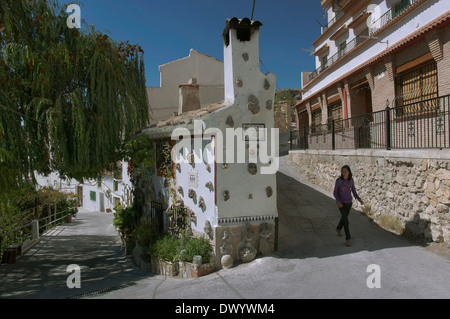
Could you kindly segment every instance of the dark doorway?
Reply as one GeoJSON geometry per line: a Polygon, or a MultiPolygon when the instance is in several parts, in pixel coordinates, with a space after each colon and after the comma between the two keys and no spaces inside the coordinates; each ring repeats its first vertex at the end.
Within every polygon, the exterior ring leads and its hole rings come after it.
{"type": "Polygon", "coordinates": [[[371,113],[373,112],[372,103],[372,96],[370,87],[368,83],[357,87],[353,90],[351,105],[352,107],[352,124],[354,128],[354,136],[355,148],[371,148],[371,126],[372,118],[371,113]]]}

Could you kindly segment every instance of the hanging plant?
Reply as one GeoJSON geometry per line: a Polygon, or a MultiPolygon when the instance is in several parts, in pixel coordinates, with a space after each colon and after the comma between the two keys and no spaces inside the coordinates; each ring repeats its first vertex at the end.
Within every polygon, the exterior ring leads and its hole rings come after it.
{"type": "Polygon", "coordinates": [[[131,139],[125,143],[123,149],[124,149],[123,158],[128,159],[128,175],[136,175],[140,173],[140,168],[143,167],[149,170],[153,169],[155,162],[155,149],[152,141],[146,135],[140,135],[131,139]]]}
{"type": "Polygon", "coordinates": [[[85,178],[96,178],[105,170],[113,171],[116,161],[121,160],[121,146],[134,132],[147,126],[149,117],[149,107],[147,98],[143,52],[141,48],[128,42],[117,42],[90,26],[79,30],[67,28],[67,13],[56,1],[44,0],[3,0],[0,9],[2,31],[0,35],[0,162],[1,176],[9,176],[0,180],[0,195],[6,191],[20,186],[35,170],[45,174],[56,170],[60,175],[81,180],[85,178]]]}

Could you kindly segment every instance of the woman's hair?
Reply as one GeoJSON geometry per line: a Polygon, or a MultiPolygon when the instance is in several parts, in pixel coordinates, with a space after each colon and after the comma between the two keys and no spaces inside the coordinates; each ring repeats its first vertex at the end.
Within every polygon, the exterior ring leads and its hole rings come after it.
{"type": "Polygon", "coordinates": [[[342,172],[342,168],[343,170],[344,168],[348,170],[349,172],[349,177],[348,179],[349,181],[352,180],[352,173],[350,167],[348,165],[344,165],[341,169],[341,179],[344,179],[342,172]]]}

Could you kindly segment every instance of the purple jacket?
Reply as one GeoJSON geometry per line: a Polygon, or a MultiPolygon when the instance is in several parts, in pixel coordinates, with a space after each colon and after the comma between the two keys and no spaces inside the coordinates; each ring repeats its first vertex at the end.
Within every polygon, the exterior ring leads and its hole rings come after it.
{"type": "Polygon", "coordinates": [[[342,179],[339,177],[336,181],[335,185],[334,192],[333,194],[337,202],[347,203],[351,203],[352,202],[352,198],[351,193],[353,193],[354,197],[359,200],[360,200],[360,198],[357,193],[353,182],[348,180],[342,179]]]}

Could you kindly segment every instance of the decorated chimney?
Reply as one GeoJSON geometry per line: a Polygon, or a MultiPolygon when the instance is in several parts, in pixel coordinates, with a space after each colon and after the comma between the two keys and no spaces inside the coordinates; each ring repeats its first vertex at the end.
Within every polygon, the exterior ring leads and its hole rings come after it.
{"type": "MultiPolygon", "coordinates": [[[[274,113],[273,106],[276,83],[276,76],[272,73],[263,74],[260,70],[259,47],[259,33],[262,22],[233,18],[227,20],[223,31],[225,100],[199,109],[196,92],[197,87],[193,81],[180,86],[180,114],[142,131],[151,139],[157,141],[164,138],[170,138],[177,143],[172,153],[172,159],[177,159],[174,170],[175,183],[166,183],[164,177],[155,175],[158,170],[154,170],[151,183],[144,183],[149,200],[164,202],[167,207],[178,206],[185,209],[188,217],[187,224],[194,236],[202,236],[209,239],[214,248],[214,268],[228,267],[241,262],[250,262],[258,255],[269,255],[277,248],[277,201],[276,172],[278,168],[278,135],[272,131],[274,124],[274,113]]],[[[177,225],[170,216],[165,222],[166,229],[177,225]]]]}
{"type": "Polygon", "coordinates": [[[224,68],[225,102],[229,106],[225,108],[218,124],[227,140],[224,149],[224,164],[217,164],[217,206],[216,255],[225,268],[228,262],[247,262],[255,258],[256,254],[268,254],[276,250],[276,221],[278,216],[276,194],[276,169],[272,169],[279,161],[274,145],[278,136],[272,137],[271,130],[274,126],[274,114],[273,107],[276,83],[276,76],[272,73],[265,74],[260,71],[259,44],[259,32],[262,25],[261,21],[252,21],[247,18],[241,19],[233,18],[227,20],[222,34],[224,42],[224,68]],[[254,128],[257,134],[246,136],[236,134],[233,139],[244,141],[244,149],[229,149],[228,144],[228,135],[224,132],[228,129],[254,128]],[[226,155],[234,151],[234,160],[228,164],[226,155]],[[245,155],[245,162],[239,161],[240,155],[245,155]]]}

